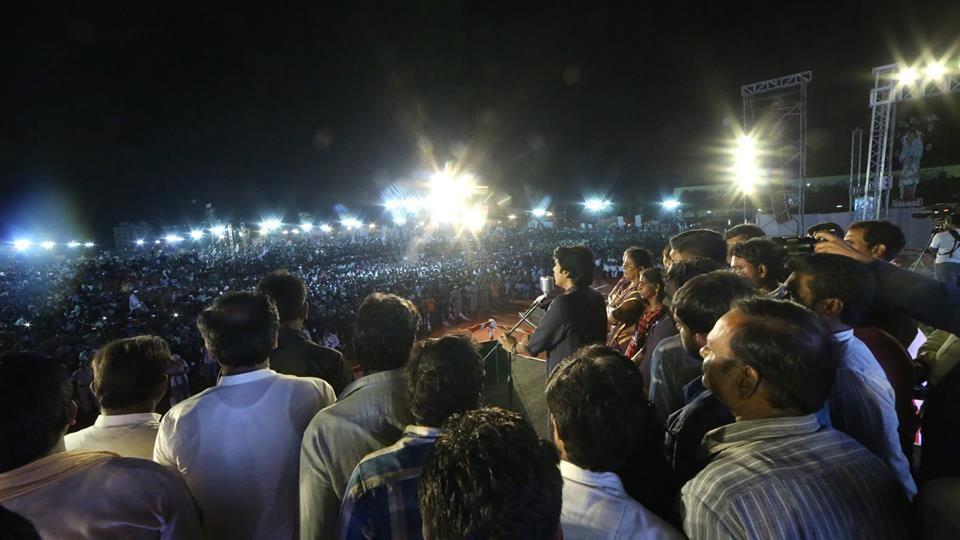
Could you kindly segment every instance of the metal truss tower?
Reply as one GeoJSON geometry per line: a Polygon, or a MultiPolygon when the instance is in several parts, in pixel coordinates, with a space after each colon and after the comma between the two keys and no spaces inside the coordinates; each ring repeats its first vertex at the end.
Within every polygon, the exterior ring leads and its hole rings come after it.
{"type": "Polygon", "coordinates": [[[741,86],[743,103],[743,130],[756,136],[770,152],[775,160],[769,168],[772,172],[771,201],[774,214],[778,222],[783,223],[791,220],[790,207],[795,204],[797,211],[797,234],[803,234],[804,228],[805,183],[806,171],[807,87],[812,80],[812,71],[806,71],[741,86]],[[795,191],[789,187],[792,180],[797,184],[795,191]]]}
{"type": "Polygon", "coordinates": [[[871,123],[867,154],[868,158],[866,174],[863,184],[858,187],[858,195],[862,195],[855,212],[862,219],[880,219],[886,215],[892,183],[893,142],[897,102],[951,93],[960,93],[960,77],[953,71],[945,73],[943,77],[933,80],[921,78],[916,81],[899,81],[900,67],[894,63],[873,68],[875,84],[870,93],[871,123]]]}

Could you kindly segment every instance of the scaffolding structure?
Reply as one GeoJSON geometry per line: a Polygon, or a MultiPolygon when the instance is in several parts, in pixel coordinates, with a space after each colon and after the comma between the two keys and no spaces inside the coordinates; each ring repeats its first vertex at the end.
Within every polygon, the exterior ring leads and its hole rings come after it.
{"type": "Polygon", "coordinates": [[[785,223],[793,218],[797,224],[797,235],[803,234],[804,228],[803,220],[805,199],[807,108],[807,86],[812,80],[812,71],[805,71],[741,86],[743,105],[743,131],[754,134],[772,152],[768,152],[776,162],[771,163],[771,206],[778,222],[785,223]],[[790,212],[790,206],[795,206],[797,210],[795,219],[790,212]],[[796,191],[789,188],[791,181],[795,182],[796,191]]]}
{"type": "Polygon", "coordinates": [[[850,174],[848,190],[849,201],[848,202],[848,210],[853,217],[855,200],[858,194],[857,191],[861,183],[862,175],[863,132],[862,128],[855,128],[851,134],[850,174]]]}
{"type": "Polygon", "coordinates": [[[898,102],[951,93],[960,93],[960,76],[955,72],[948,72],[938,79],[920,78],[915,81],[900,81],[901,67],[894,63],[873,68],[875,84],[870,93],[869,101],[871,112],[870,135],[868,145],[866,174],[862,183],[858,185],[854,213],[862,219],[880,219],[886,215],[892,184],[892,168],[894,144],[896,110],[898,102]]]}

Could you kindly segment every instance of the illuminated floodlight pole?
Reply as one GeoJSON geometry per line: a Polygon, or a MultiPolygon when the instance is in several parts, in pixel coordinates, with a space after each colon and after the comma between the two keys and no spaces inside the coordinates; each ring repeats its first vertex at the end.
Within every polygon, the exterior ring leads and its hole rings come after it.
{"type": "Polygon", "coordinates": [[[81,246],[81,243],[77,241],[70,241],[67,243],[67,247],[73,249],[71,248],[76,248],[81,246]]]}
{"type": "Polygon", "coordinates": [[[319,227],[321,231],[325,233],[329,233],[332,232],[333,228],[328,224],[324,223],[319,226],[319,227]]]}
{"type": "Polygon", "coordinates": [[[25,251],[31,248],[33,244],[32,240],[25,239],[14,239],[13,246],[16,251],[25,251]]]}
{"type": "Polygon", "coordinates": [[[91,248],[95,246],[95,243],[91,241],[87,241],[89,242],[86,242],[82,245],[86,248],[91,248]]]}
{"type": "Polygon", "coordinates": [[[757,161],[757,146],[755,140],[746,134],[737,139],[734,155],[733,177],[743,198],[743,222],[747,223],[747,197],[754,192],[760,176],[760,168],[757,161]]]}
{"type": "Polygon", "coordinates": [[[613,204],[610,200],[597,197],[591,197],[586,199],[583,203],[586,209],[594,213],[599,213],[609,208],[613,204]]]}
{"type": "Polygon", "coordinates": [[[223,238],[226,232],[227,228],[221,224],[212,226],[209,230],[210,234],[216,238],[221,239],[223,238]]]}
{"type": "Polygon", "coordinates": [[[192,240],[197,241],[201,240],[203,238],[204,234],[202,230],[196,229],[194,229],[189,232],[189,236],[190,236],[192,240]]]}
{"type": "Polygon", "coordinates": [[[531,212],[534,217],[541,218],[546,216],[548,211],[544,208],[536,208],[531,211],[531,212]]]}
{"type": "Polygon", "coordinates": [[[267,234],[274,231],[279,230],[282,226],[282,221],[278,218],[269,218],[262,220],[259,226],[261,234],[267,234]]]}
{"type": "Polygon", "coordinates": [[[135,242],[135,244],[139,247],[144,245],[145,244],[145,240],[143,239],[137,239],[135,242]]]}
{"type": "Polygon", "coordinates": [[[304,232],[305,233],[309,233],[313,228],[314,227],[312,223],[308,222],[302,222],[299,227],[300,231],[304,232]]]}
{"type": "Polygon", "coordinates": [[[183,240],[183,238],[178,235],[174,234],[168,234],[164,236],[164,240],[168,243],[171,244],[175,244],[183,240]]]}
{"type": "Polygon", "coordinates": [[[56,246],[55,242],[51,241],[47,240],[49,241],[44,241],[40,242],[41,249],[42,248],[46,250],[51,250],[56,246]]]}
{"type": "Polygon", "coordinates": [[[677,210],[681,204],[677,199],[670,198],[665,200],[661,202],[661,206],[666,210],[673,211],[677,210]]]}

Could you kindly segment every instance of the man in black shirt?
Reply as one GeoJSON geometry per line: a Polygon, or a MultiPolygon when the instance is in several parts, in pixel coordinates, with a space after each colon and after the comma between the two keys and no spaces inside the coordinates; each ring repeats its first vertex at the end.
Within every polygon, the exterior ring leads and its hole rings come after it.
{"type": "Polygon", "coordinates": [[[329,383],[338,395],[354,378],[348,364],[340,352],[317,344],[309,339],[302,328],[309,312],[309,305],[306,301],[306,288],[302,280],[284,270],[278,270],[261,279],[256,288],[257,293],[267,295],[277,305],[280,321],[280,327],[278,333],[278,346],[270,355],[270,367],[277,372],[289,375],[320,378],[329,383]]]}
{"type": "Polygon", "coordinates": [[[497,338],[506,350],[515,353],[525,351],[532,356],[547,351],[547,377],[558,364],[583,346],[604,343],[607,331],[606,304],[604,297],[589,286],[593,283],[594,257],[592,251],[585,246],[560,246],[554,252],[554,263],[553,271],[555,283],[566,292],[552,301],[543,320],[534,332],[519,342],[515,337],[502,334],[497,338]]]}

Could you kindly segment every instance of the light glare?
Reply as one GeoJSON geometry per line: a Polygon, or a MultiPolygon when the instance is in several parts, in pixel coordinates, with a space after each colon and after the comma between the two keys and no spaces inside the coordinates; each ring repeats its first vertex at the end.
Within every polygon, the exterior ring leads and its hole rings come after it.
{"type": "Polygon", "coordinates": [[[664,200],[661,204],[664,209],[669,210],[675,210],[680,207],[680,202],[676,199],[671,198],[664,200]]]}
{"type": "Polygon", "coordinates": [[[197,241],[203,238],[204,234],[202,230],[196,229],[189,231],[190,238],[196,241],[197,241]]]}
{"type": "Polygon", "coordinates": [[[941,62],[935,62],[926,66],[924,71],[925,75],[928,79],[934,80],[938,80],[942,79],[946,72],[946,66],[941,62]]]}
{"type": "Polygon", "coordinates": [[[52,241],[43,241],[39,244],[43,249],[50,250],[54,248],[56,244],[52,241]]]}
{"type": "Polygon", "coordinates": [[[20,251],[24,251],[29,249],[33,244],[33,242],[27,239],[16,239],[13,243],[15,250],[20,251]]]}

